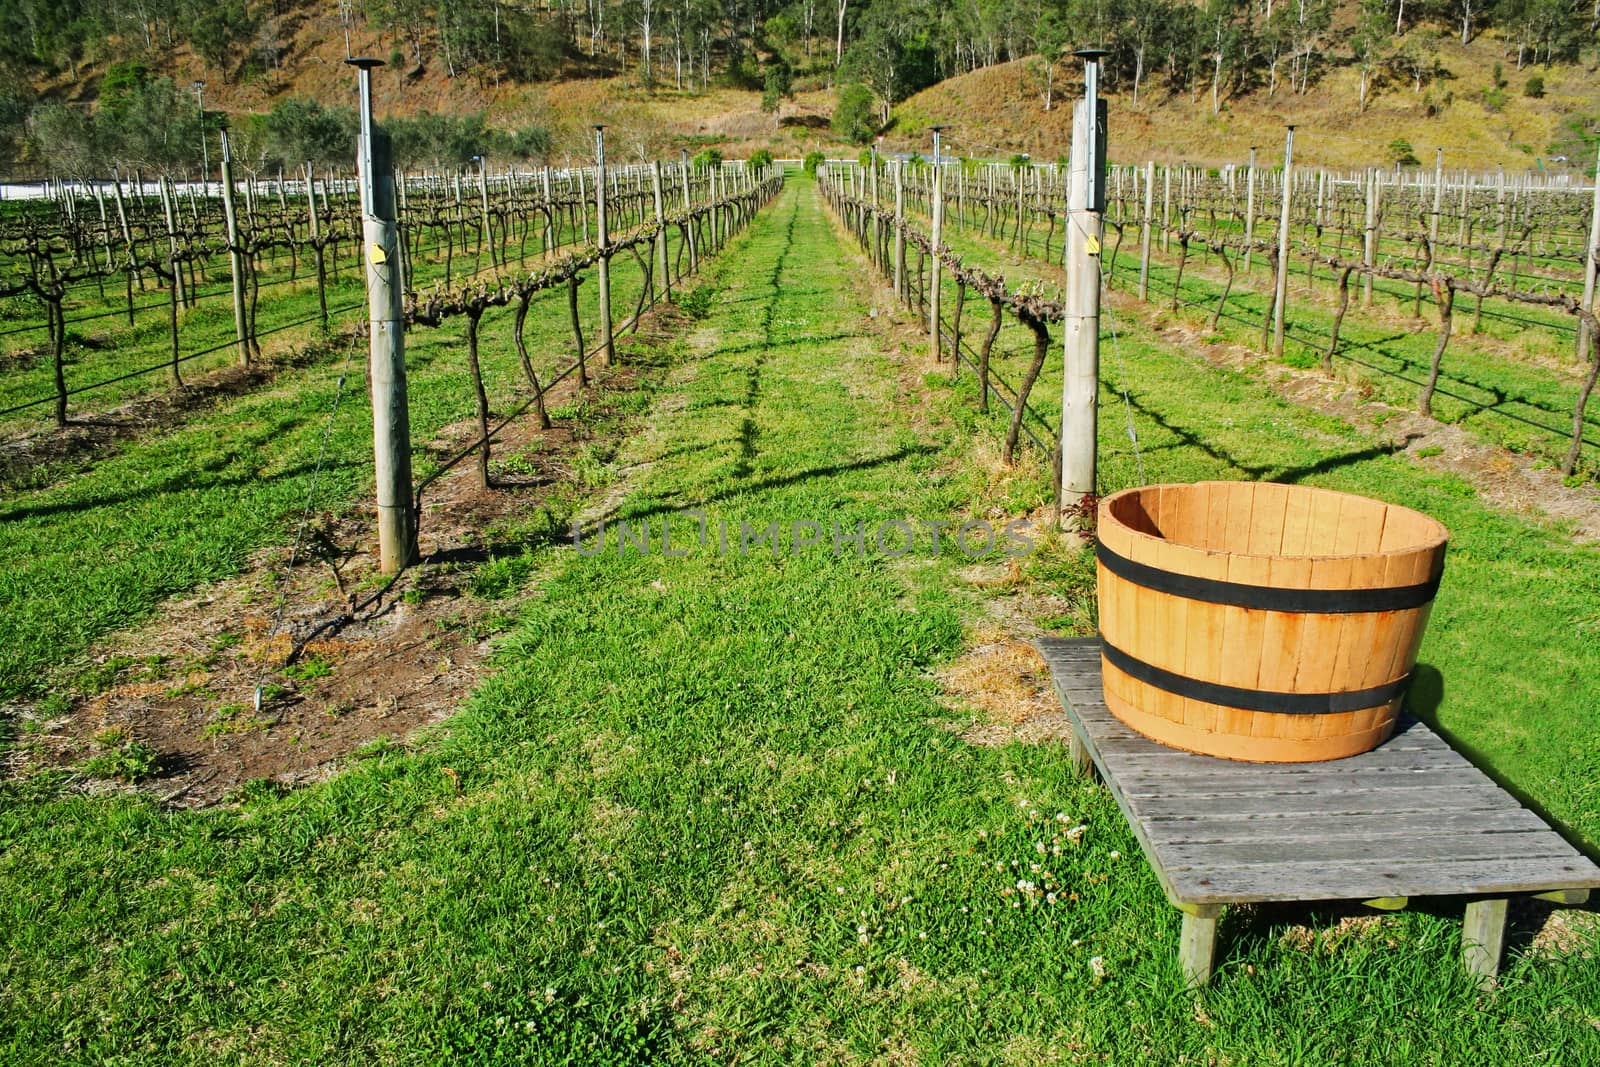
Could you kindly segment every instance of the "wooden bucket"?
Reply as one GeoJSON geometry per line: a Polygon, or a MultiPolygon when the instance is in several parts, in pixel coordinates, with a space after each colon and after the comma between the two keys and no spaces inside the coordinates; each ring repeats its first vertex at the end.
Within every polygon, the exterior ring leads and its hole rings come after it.
{"type": "Polygon", "coordinates": [[[1108,708],[1128,726],[1163,744],[1208,755],[1258,762],[1294,762],[1336,759],[1369,750],[1386,740],[1393,728],[1442,571],[1448,532],[1439,522],[1410,509],[1344,493],[1292,485],[1239,481],[1137,487],[1103,499],[1098,512],[1098,590],[1105,698],[1108,708]]]}

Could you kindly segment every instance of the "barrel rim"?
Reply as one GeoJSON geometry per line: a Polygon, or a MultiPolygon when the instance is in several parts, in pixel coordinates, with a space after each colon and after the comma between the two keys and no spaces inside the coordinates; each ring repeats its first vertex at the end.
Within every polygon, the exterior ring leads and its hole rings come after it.
{"type": "Polygon", "coordinates": [[[1102,498],[1098,510],[1098,521],[1100,525],[1113,524],[1120,533],[1138,543],[1150,545],[1171,545],[1212,557],[1268,562],[1275,560],[1361,560],[1386,559],[1439,551],[1449,543],[1449,529],[1437,519],[1407,506],[1358,494],[1294,483],[1277,483],[1264,480],[1255,481],[1214,479],[1196,482],[1155,483],[1127,488],[1102,498]],[[1357,500],[1373,506],[1398,510],[1416,518],[1433,531],[1434,537],[1375,552],[1300,554],[1281,553],[1263,554],[1212,548],[1145,533],[1116,518],[1112,509],[1118,501],[1131,496],[1165,490],[1194,490],[1211,486],[1228,486],[1237,484],[1274,484],[1298,493],[1323,494],[1357,500]]]}

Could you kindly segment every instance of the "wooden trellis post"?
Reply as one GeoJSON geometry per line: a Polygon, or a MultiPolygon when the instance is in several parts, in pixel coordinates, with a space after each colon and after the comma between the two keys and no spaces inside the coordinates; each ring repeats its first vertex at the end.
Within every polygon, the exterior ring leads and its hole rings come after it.
{"type": "Polygon", "coordinates": [[[597,244],[599,254],[597,266],[598,296],[603,362],[608,366],[613,362],[615,354],[612,317],[610,303],[609,242],[607,217],[604,145],[604,125],[598,124],[593,127],[596,139],[596,177],[595,181],[597,244]]]}
{"type": "Polygon", "coordinates": [[[361,131],[357,154],[368,292],[370,376],[373,411],[376,487],[381,572],[392,575],[410,563],[416,554],[416,526],[413,512],[409,422],[401,294],[398,284],[399,255],[394,186],[388,137],[373,124],[370,69],[383,64],[381,60],[362,58],[345,61],[358,68],[361,131]]]}
{"type": "MultiPolygon", "coordinates": [[[[220,130],[222,199],[224,208],[234,318],[240,365],[250,366],[251,356],[245,309],[243,264],[234,199],[232,157],[227,128],[220,130]]],[[[323,307],[323,320],[326,324],[325,301],[323,307]]]]}
{"type": "Polygon", "coordinates": [[[944,126],[932,126],[931,130],[933,135],[932,213],[929,296],[929,327],[932,359],[937,363],[942,361],[941,330],[941,263],[943,216],[943,194],[944,186],[941,156],[941,134],[944,126]]]}
{"type": "Polygon", "coordinates": [[[1274,298],[1271,312],[1273,320],[1273,356],[1279,359],[1283,357],[1285,338],[1285,309],[1287,290],[1290,215],[1293,185],[1292,176],[1292,157],[1295,125],[1287,126],[1285,153],[1282,174],[1281,199],[1274,298]]]}
{"type": "Polygon", "coordinates": [[[1143,193],[1143,212],[1141,222],[1141,254],[1138,296],[1141,301],[1148,302],[1148,292],[1153,205],[1154,167],[1153,161],[1148,161],[1144,172],[1143,193]]]}
{"type": "Polygon", "coordinates": [[[1101,213],[1104,209],[1104,124],[1098,92],[1099,64],[1105,50],[1087,49],[1074,53],[1085,60],[1085,96],[1075,104],[1068,188],[1067,260],[1065,301],[1063,312],[1064,377],[1060,446],[1062,499],[1058,510],[1063,516],[1096,493],[1096,485],[1101,213]]]}

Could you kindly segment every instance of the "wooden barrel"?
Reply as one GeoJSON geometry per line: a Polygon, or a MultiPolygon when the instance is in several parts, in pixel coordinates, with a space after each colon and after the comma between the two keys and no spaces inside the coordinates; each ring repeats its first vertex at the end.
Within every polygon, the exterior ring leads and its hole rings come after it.
{"type": "Polygon", "coordinates": [[[1210,482],[1139,487],[1104,498],[1098,512],[1098,592],[1105,698],[1108,708],[1127,725],[1156,741],[1193,752],[1255,762],[1298,762],[1342,758],[1380,745],[1391,734],[1441,575],[1448,532],[1442,524],[1411,509],[1334,491],[1273,483],[1210,482]]]}

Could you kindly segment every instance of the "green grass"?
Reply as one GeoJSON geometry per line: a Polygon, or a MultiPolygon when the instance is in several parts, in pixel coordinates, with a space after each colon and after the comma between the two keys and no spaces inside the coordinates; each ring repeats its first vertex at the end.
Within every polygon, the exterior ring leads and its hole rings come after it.
{"type": "MultiPolygon", "coordinates": [[[[1446,575],[1420,659],[1439,673],[1417,691],[1426,716],[1533,805],[1588,842],[1600,844],[1600,749],[1581,710],[1594,706],[1600,651],[1592,621],[1600,617],[1600,552],[1573,545],[1561,525],[1530,524],[1477,504],[1474,487],[1453,475],[1428,472],[1345,423],[1277,398],[1250,373],[1221,370],[1167,345],[1138,323],[1110,312],[1101,320],[1113,339],[1101,349],[1101,490],[1106,493],[1143,482],[1228,478],[1299,482],[1365,494],[1422,509],[1445,523],[1453,533],[1446,575]],[[1136,453],[1127,435],[1130,419],[1140,444],[1136,453]],[[1550,651],[1548,656],[1526,656],[1527,647],[1550,651]]],[[[1061,414],[1061,360],[1051,356],[1028,402],[1040,415],[1029,424],[1056,426],[1061,414]]],[[[995,345],[996,366],[1015,383],[1031,353],[1031,334],[1009,317],[995,345]]],[[[953,232],[948,242],[970,262],[997,272],[1001,254],[982,237],[953,232]]],[[[1051,269],[1036,261],[1003,264],[1012,283],[1050,276],[1051,269]]],[[[969,301],[963,333],[975,345],[989,311],[969,301]]],[[[970,389],[974,375],[964,366],[960,375],[970,389]]],[[[946,307],[953,307],[953,286],[945,294],[946,307]]]]}
{"type": "MultiPolygon", "coordinates": [[[[1487,442],[1557,460],[1566,456],[1581,367],[1571,362],[1573,317],[1498,299],[1487,301],[1479,335],[1472,332],[1476,298],[1463,294],[1456,302],[1454,334],[1441,366],[1440,391],[1433,401],[1434,416],[1444,422],[1457,423],[1487,442]],[[1475,336],[1493,338],[1495,345],[1474,344],[1475,336]],[[1540,358],[1546,366],[1520,357],[1524,353],[1540,358]]],[[[1374,305],[1383,315],[1377,318],[1363,309],[1359,277],[1352,277],[1350,310],[1343,325],[1335,366],[1345,377],[1369,386],[1382,401],[1413,410],[1430,365],[1438,328],[1437,311],[1427,293],[1421,305],[1422,319],[1412,319],[1415,287],[1378,278],[1374,284],[1374,305]]],[[[1306,292],[1304,263],[1295,263],[1289,275],[1286,363],[1303,368],[1317,365],[1330,337],[1337,278],[1319,267],[1313,291],[1306,292]]],[[[1251,274],[1239,270],[1220,324],[1219,338],[1255,349],[1273,280],[1265,257],[1256,257],[1251,274]]],[[[1180,302],[1187,315],[1208,320],[1222,291],[1223,269],[1196,246],[1184,270],[1180,302]]],[[[1138,286],[1139,228],[1130,224],[1118,250],[1114,233],[1107,234],[1105,268],[1114,272],[1113,283],[1128,292],[1138,286]]],[[[1150,293],[1155,306],[1170,307],[1178,254],[1177,242],[1164,254],[1156,238],[1152,246],[1150,293]]],[[[993,257],[999,244],[977,235],[982,213],[969,207],[969,229],[965,233],[952,223],[949,243],[993,257]]],[[[1029,257],[1044,258],[1047,226],[1035,222],[1025,233],[1023,247],[1029,257]]],[[[1600,441],[1600,411],[1591,408],[1586,415],[1586,438],[1600,441]]],[[[1061,236],[1057,231],[1048,252],[1059,263],[1061,236]]],[[[1585,446],[1585,466],[1593,467],[1597,453],[1593,444],[1585,446]]],[[[1340,254],[1359,257],[1359,250],[1344,249],[1340,254]]]]}
{"type": "MultiPolygon", "coordinates": [[[[371,411],[363,384],[364,346],[346,340],[323,361],[284,371],[267,387],[200,413],[167,434],[142,438],[68,479],[56,469],[57,484],[0,499],[0,551],[10,561],[0,574],[0,700],[38,693],[48,671],[70,663],[96,638],[144,619],[166,597],[236,574],[254,550],[289,539],[310,491],[325,428],[329,435],[316,496],[319,508],[347,511],[371,485],[371,411]],[[350,371],[336,414],[333,409],[340,373],[350,371]]],[[[438,328],[412,330],[406,342],[414,469],[420,480],[454,451],[427,447],[443,427],[470,417],[474,410],[460,319],[438,328]]],[[[486,385],[494,411],[507,411],[528,394],[511,339],[512,311],[501,309],[484,317],[480,336],[486,385]]],[[[573,348],[564,289],[541,293],[531,305],[524,335],[542,380],[571,361],[573,348]]],[[[632,256],[622,256],[613,265],[612,314],[619,324],[631,313],[642,279],[632,256]]],[[[580,311],[589,345],[597,341],[597,286],[580,287],[580,311]]]]}
{"type": "MultiPolygon", "coordinates": [[[[971,747],[959,735],[972,716],[940,705],[929,670],[955,655],[984,595],[961,577],[971,562],[951,546],[896,559],[831,549],[746,557],[716,552],[714,536],[681,557],[546,547],[517,579],[539,583],[497,651],[498,672],[449,723],[411,744],[378,743],[331,781],[291,792],[243,790],[239,806],[169,813],[140,798],[56,796],[45,782],[12,783],[0,797],[0,1058],[19,1063],[957,1062],[1522,1063],[1562,1048],[1573,1063],[1600,1057],[1600,967],[1592,958],[1510,959],[1500,992],[1481,996],[1457,969],[1458,915],[1420,911],[1388,917],[1330,947],[1294,948],[1280,916],[1232,916],[1218,980],[1199,995],[1183,991],[1173,951],[1179,926],[1105,790],[1072,777],[1058,746],[971,747]]],[[[995,483],[974,457],[991,451],[996,424],[973,413],[970,380],[932,377],[929,396],[902,395],[896,358],[871,334],[857,283],[863,267],[843,253],[808,182],[795,182],[715,271],[717,298],[689,341],[674,346],[670,390],[616,463],[622,491],[608,517],[658,525],[678,509],[702,509],[711,528],[807,520],[844,525],[1005,513],[1040,502],[1042,476],[995,483]]],[[[1438,717],[1481,741],[1593,841],[1595,746],[1580,709],[1592,707],[1595,646],[1570,624],[1574,605],[1595,605],[1595,553],[1480,507],[1453,481],[1368,452],[1370,441],[1277,401],[1260,386],[1129,336],[1123,354],[1141,373],[1137,409],[1148,475],[1171,479],[1261,470],[1408,499],[1450,522],[1458,537],[1425,656],[1447,681],[1438,717]],[[1556,677],[1567,687],[1530,712],[1514,702],[1556,677]]],[[[1036,581],[1082,593],[1085,555],[1048,549],[1027,564],[1036,581]]],[[[1106,418],[1106,488],[1130,483],[1135,462],[1106,418]]]]}

